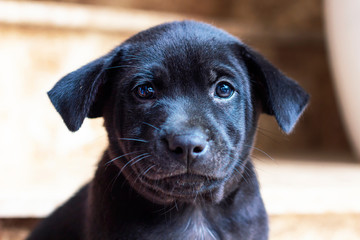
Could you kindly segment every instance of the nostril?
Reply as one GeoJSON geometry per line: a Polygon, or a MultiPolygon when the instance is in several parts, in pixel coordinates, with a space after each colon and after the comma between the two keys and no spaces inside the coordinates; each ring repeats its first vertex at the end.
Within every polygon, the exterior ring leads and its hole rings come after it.
{"type": "Polygon", "coordinates": [[[196,146],[193,150],[194,153],[201,153],[204,149],[204,147],[202,146],[196,146]]]}
{"type": "Polygon", "coordinates": [[[180,147],[176,147],[175,150],[172,151],[177,154],[182,154],[183,153],[183,149],[180,147]]]}
{"type": "Polygon", "coordinates": [[[184,153],[184,149],[182,147],[181,143],[180,143],[175,139],[172,137],[168,139],[164,138],[163,141],[170,151],[176,154],[181,155],[184,153]]]}

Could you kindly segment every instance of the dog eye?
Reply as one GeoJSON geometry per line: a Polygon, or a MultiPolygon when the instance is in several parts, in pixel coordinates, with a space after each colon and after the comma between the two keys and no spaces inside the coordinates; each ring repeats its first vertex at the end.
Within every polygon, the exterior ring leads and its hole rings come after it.
{"type": "Polygon", "coordinates": [[[233,87],[228,83],[224,82],[221,82],[217,84],[215,91],[215,95],[220,98],[229,98],[233,95],[234,91],[233,87]]]}
{"type": "Polygon", "coordinates": [[[153,99],[155,96],[155,91],[151,84],[144,84],[135,88],[135,94],[138,98],[145,99],[153,99]]]}

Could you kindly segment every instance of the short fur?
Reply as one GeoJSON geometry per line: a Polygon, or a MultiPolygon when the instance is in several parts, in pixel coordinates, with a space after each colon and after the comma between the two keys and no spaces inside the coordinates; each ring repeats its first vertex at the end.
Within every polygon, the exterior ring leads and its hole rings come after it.
{"type": "Polygon", "coordinates": [[[274,115],[281,129],[287,133],[291,131],[305,108],[309,98],[307,93],[296,83],[284,75],[260,55],[233,36],[210,25],[191,21],[183,21],[164,24],[139,33],[123,43],[108,54],[84,66],[61,79],[48,94],[53,104],[70,131],[77,131],[86,117],[103,117],[108,136],[109,145],[100,161],[94,178],[67,202],[39,224],[28,238],[29,240],[54,239],[170,239],[213,239],[268,240],[268,224],[267,215],[259,191],[259,186],[250,156],[259,115],[263,113],[274,115]],[[152,86],[155,96],[140,97],[143,86],[152,86]],[[220,83],[225,83],[233,90],[229,96],[221,97],[217,91],[225,91],[220,83]]]}

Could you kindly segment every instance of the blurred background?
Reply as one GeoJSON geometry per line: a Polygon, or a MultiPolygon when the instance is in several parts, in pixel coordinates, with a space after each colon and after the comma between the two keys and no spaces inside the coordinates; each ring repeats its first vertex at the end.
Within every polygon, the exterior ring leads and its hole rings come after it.
{"type": "Polygon", "coordinates": [[[308,239],[345,240],[360,239],[360,156],[360,127],[359,110],[360,70],[359,23],[360,1],[312,0],[293,1],[279,0],[260,0],[256,1],[234,0],[61,0],[57,1],[0,1],[0,215],[0,240],[23,239],[38,220],[47,215],[69,197],[94,174],[96,164],[107,144],[106,135],[102,127],[102,119],[87,120],[78,132],[70,134],[48,99],[46,93],[63,75],[106,53],[127,38],[137,32],[161,23],[175,20],[192,19],[211,23],[230,32],[260,52],[286,74],[300,83],[311,94],[311,102],[291,136],[283,134],[272,117],[262,116],[253,154],[261,184],[261,189],[270,218],[270,240],[297,239],[308,239]]]}

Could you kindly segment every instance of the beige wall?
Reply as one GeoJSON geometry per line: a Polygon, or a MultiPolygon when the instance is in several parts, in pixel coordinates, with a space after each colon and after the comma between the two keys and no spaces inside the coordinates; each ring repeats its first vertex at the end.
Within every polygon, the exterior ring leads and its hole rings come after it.
{"type": "Polygon", "coordinates": [[[29,206],[24,206],[20,203],[25,201],[37,209],[44,209],[46,213],[49,208],[40,200],[45,197],[50,198],[49,204],[50,210],[53,206],[52,199],[68,195],[92,174],[96,162],[106,145],[106,135],[102,127],[102,119],[86,121],[82,129],[75,134],[68,131],[47,97],[46,93],[62,75],[110,50],[112,46],[123,40],[125,36],[113,34],[109,35],[93,32],[60,30],[15,26],[0,25],[0,63],[1,67],[0,76],[0,147],[0,215],[29,213],[29,206]],[[49,184],[55,186],[52,188],[46,188],[49,184]],[[69,186],[62,191],[64,185],[69,186]]]}

